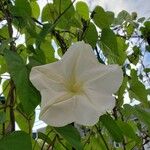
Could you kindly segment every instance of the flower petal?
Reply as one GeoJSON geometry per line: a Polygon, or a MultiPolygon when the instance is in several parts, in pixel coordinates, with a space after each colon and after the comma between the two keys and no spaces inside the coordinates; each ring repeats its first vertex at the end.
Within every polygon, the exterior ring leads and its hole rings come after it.
{"type": "Polygon", "coordinates": [[[61,73],[62,72],[61,69],[61,64],[60,62],[57,62],[53,63],[45,65],[33,67],[30,74],[30,79],[34,86],[39,90],[50,89],[59,91],[64,90],[64,81],[63,77],[61,73]]]}
{"type": "Polygon", "coordinates": [[[106,95],[110,95],[110,97],[113,93],[117,92],[117,90],[121,84],[122,83],[123,75],[121,67],[120,67],[117,65],[108,65],[104,67],[104,64],[103,67],[103,72],[101,69],[102,65],[100,65],[99,68],[96,73],[92,72],[94,73],[91,72],[91,76],[89,76],[89,80],[87,80],[84,86],[85,89],[89,89],[93,91],[97,91],[100,94],[106,95]]]}
{"type": "Polygon", "coordinates": [[[68,124],[74,121],[75,120],[74,117],[74,106],[75,102],[74,97],[73,97],[69,99],[52,105],[43,113],[41,113],[40,118],[42,120],[46,123],[52,126],[58,127],[67,125],[68,124]]]}
{"type": "Polygon", "coordinates": [[[64,75],[68,81],[69,78],[76,78],[77,81],[79,79],[77,78],[83,74],[81,73],[87,72],[85,71],[89,70],[99,64],[93,51],[91,46],[89,44],[85,44],[82,40],[82,42],[78,42],[74,44],[70,47],[62,58],[62,65],[64,69],[64,75]]]}
{"type": "Polygon", "coordinates": [[[98,112],[92,103],[90,103],[87,97],[85,96],[87,95],[77,95],[75,101],[75,122],[78,124],[89,126],[93,125],[97,123],[99,119],[99,114],[98,112]]]}

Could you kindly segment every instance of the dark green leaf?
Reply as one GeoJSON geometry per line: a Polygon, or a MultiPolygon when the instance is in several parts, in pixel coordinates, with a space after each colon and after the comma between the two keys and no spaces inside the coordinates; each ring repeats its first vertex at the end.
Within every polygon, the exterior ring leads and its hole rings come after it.
{"type": "Polygon", "coordinates": [[[133,129],[128,123],[118,120],[117,119],[117,123],[118,125],[122,131],[122,132],[125,136],[135,140],[136,141],[137,140],[137,136],[133,129]]]}
{"type": "Polygon", "coordinates": [[[64,127],[55,128],[56,131],[69,142],[72,146],[78,150],[81,150],[82,148],[81,142],[81,138],[79,133],[76,128],[70,125],[68,125],[64,127]]]}
{"type": "Polygon", "coordinates": [[[136,99],[142,103],[143,104],[147,106],[148,104],[149,106],[148,102],[148,98],[147,100],[148,93],[146,89],[145,90],[145,85],[140,82],[138,78],[137,73],[135,70],[132,70],[131,73],[131,79],[129,83],[130,83],[130,89],[129,93],[131,97],[136,99]]]}
{"type": "Polygon", "coordinates": [[[122,84],[117,93],[118,96],[117,101],[117,106],[122,106],[124,102],[124,96],[125,90],[127,86],[127,84],[128,78],[126,77],[124,77],[122,84]]]}
{"type": "Polygon", "coordinates": [[[43,8],[42,13],[42,21],[44,22],[48,21],[52,23],[52,21],[53,23],[56,18],[57,18],[58,14],[53,4],[51,3],[48,4],[43,8]]]}
{"type": "Polygon", "coordinates": [[[98,34],[96,28],[94,24],[90,22],[89,26],[88,27],[85,32],[84,38],[85,42],[89,43],[93,48],[95,48],[98,38],[98,34]]]}
{"type": "Polygon", "coordinates": [[[105,127],[108,131],[112,137],[116,142],[121,142],[123,139],[123,135],[121,130],[115,121],[115,119],[114,121],[110,115],[102,115],[100,118],[100,120],[105,127]]]}
{"type": "Polygon", "coordinates": [[[5,112],[1,111],[0,114],[0,124],[4,123],[6,119],[6,115],[5,112]]]}
{"type": "Polygon", "coordinates": [[[150,72],[150,68],[146,68],[143,70],[147,73],[149,73],[150,72]]]}
{"type": "Polygon", "coordinates": [[[121,24],[125,21],[127,21],[127,22],[132,20],[130,15],[127,11],[123,10],[124,11],[121,11],[118,15],[115,23],[117,24],[121,24]]]}
{"type": "Polygon", "coordinates": [[[128,45],[125,44],[125,40],[119,37],[116,37],[116,36],[112,30],[108,28],[104,28],[102,31],[100,43],[100,47],[102,48],[104,55],[108,58],[108,62],[111,63],[117,63],[121,65],[123,64],[126,58],[126,52],[125,52],[128,46],[128,45]]]}
{"type": "Polygon", "coordinates": [[[93,16],[94,14],[93,20],[96,25],[100,28],[102,29],[105,28],[109,27],[112,23],[114,15],[112,14],[114,13],[106,12],[105,12],[103,8],[99,6],[98,6],[94,9],[93,14],[94,12],[93,16]]]}
{"type": "Polygon", "coordinates": [[[24,132],[20,131],[18,131],[11,133],[12,134],[6,136],[0,140],[0,150],[32,150],[31,138],[30,135],[29,135],[24,132]]]}
{"type": "Polygon", "coordinates": [[[32,113],[36,106],[39,104],[40,100],[40,96],[39,92],[35,89],[29,80],[29,71],[28,71],[24,62],[20,56],[16,53],[8,50],[7,52],[6,50],[4,55],[8,66],[9,72],[16,86],[17,93],[19,97],[19,99],[23,107],[24,111],[28,114],[32,113]]]}
{"type": "Polygon", "coordinates": [[[26,0],[15,0],[15,4],[12,9],[13,15],[18,16],[20,16],[24,18],[27,17],[31,16],[32,12],[30,5],[30,3],[26,0]]]}

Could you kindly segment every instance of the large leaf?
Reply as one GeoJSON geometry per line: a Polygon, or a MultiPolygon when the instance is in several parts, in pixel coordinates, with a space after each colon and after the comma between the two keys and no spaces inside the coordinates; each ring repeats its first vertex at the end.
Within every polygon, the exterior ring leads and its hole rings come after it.
{"type": "Polygon", "coordinates": [[[43,8],[42,13],[42,21],[45,22],[45,21],[54,22],[55,19],[57,18],[58,14],[53,4],[51,3],[49,3],[43,8]]]}
{"type": "Polygon", "coordinates": [[[126,113],[124,113],[128,118],[129,116],[130,118],[131,114],[133,119],[133,114],[135,116],[148,127],[148,128],[150,132],[150,118],[149,120],[150,116],[150,113],[148,109],[141,108],[141,106],[131,106],[127,104],[126,104],[122,107],[124,107],[124,112],[126,113]]]}
{"type": "Polygon", "coordinates": [[[18,16],[20,16],[24,18],[28,16],[31,16],[32,12],[30,5],[31,4],[27,1],[29,0],[15,0],[15,4],[12,9],[13,15],[18,16]]]}
{"type": "Polygon", "coordinates": [[[125,44],[125,40],[121,39],[123,38],[118,37],[117,38],[115,34],[111,29],[107,28],[104,28],[102,31],[100,43],[100,45],[103,51],[104,55],[108,58],[108,62],[111,63],[117,63],[121,65],[123,64],[126,58],[126,52],[125,52],[128,46],[125,44]]]}
{"type": "Polygon", "coordinates": [[[130,83],[130,87],[129,92],[131,98],[134,98],[139,101],[146,106],[149,105],[147,95],[148,97],[148,91],[146,89],[144,84],[141,83],[143,82],[140,82],[138,78],[137,73],[135,70],[132,70],[131,73],[131,79],[129,83],[130,83]]]}
{"type": "Polygon", "coordinates": [[[8,51],[5,51],[4,55],[8,66],[9,72],[11,76],[12,77],[15,84],[18,96],[21,103],[24,111],[28,114],[32,113],[36,106],[39,104],[40,100],[40,96],[39,92],[35,89],[29,80],[29,72],[26,67],[22,58],[16,53],[12,51],[6,50],[8,51]]]}
{"type": "Polygon", "coordinates": [[[93,15],[93,20],[96,25],[100,28],[102,29],[105,28],[109,27],[112,23],[114,16],[114,14],[109,12],[105,12],[103,8],[99,6],[98,6],[94,9],[93,13],[94,17],[93,15]]]}
{"type": "Polygon", "coordinates": [[[120,128],[125,136],[130,138],[136,141],[138,139],[136,134],[133,129],[128,123],[118,120],[117,119],[117,124],[120,128]]]}
{"type": "Polygon", "coordinates": [[[13,132],[12,134],[6,136],[0,140],[0,150],[32,150],[31,138],[27,133],[20,131],[15,131],[17,132],[13,132]]]}
{"type": "Polygon", "coordinates": [[[76,6],[76,10],[79,15],[84,19],[87,20],[89,19],[89,9],[86,3],[84,2],[80,2],[82,1],[78,2],[77,2],[76,6]]]}
{"type": "Polygon", "coordinates": [[[96,28],[94,24],[90,22],[87,29],[86,29],[84,37],[85,42],[89,43],[93,48],[95,48],[98,38],[98,34],[96,28]]]}
{"type": "Polygon", "coordinates": [[[105,127],[108,131],[112,137],[116,142],[121,142],[123,140],[123,136],[122,132],[120,128],[115,121],[115,119],[114,121],[110,115],[102,115],[100,118],[100,120],[105,127]]]}
{"type": "Polygon", "coordinates": [[[81,142],[81,138],[79,133],[76,128],[71,125],[68,125],[64,127],[55,128],[56,131],[69,142],[72,146],[78,150],[81,150],[82,148],[81,142]]]}

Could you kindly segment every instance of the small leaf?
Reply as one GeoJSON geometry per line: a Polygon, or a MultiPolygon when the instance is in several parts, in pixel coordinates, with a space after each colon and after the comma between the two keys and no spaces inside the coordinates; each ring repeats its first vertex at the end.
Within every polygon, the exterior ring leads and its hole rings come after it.
{"type": "Polygon", "coordinates": [[[42,21],[44,22],[48,21],[52,23],[52,21],[53,23],[56,18],[57,18],[58,14],[53,4],[51,3],[49,3],[43,8],[42,13],[42,21]]]}
{"type": "Polygon", "coordinates": [[[84,38],[85,42],[89,43],[93,48],[95,48],[98,38],[98,34],[96,28],[94,24],[90,22],[89,26],[88,27],[85,32],[84,38]]]}
{"type": "Polygon", "coordinates": [[[78,150],[81,150],[82,148],[81,142],[81,138],[79,133],[76,128],[70,125],[68,125],[66,126],[57,128],[53,128],[63,137],[65,138],[63,139],[66,139],[72,146],[78,150]]]}
{"type": "MultiPolygon", "coordinates": [[[[6,119],[6,115],[5,112],[1,111],[3,112],[0,112],[0,124],[3,124],[4,123],[6,119]]],[[[1,100],[0,99],[0,101],[1,101],[1,100]]]]}
{"type": "Polygon", "coordinates": [[[126,11],[124,10],[122,11],[118,14],[117,19],[115,23],[117,24],[121,24],[125,21],[127,21],[127,22],[132,20],[130,14],[126,11]]]}
{"type": "Polygon", "coordinates": [[[112,23],[114,16],[112,12],[111,13],[109,12],[105,12],[103,8],[99,6],[96,6],[96,7],[93,12],[94,17],[93,18],[94,23],[100,28],[102,29],[105,28],[109,27],[112,23]]]}
{"type": "Polygon", "coordinates": [[[31,138],[30,135],[29,135],[26,133],[21,131],[18,131],[14,132],[4,137],[0,140],[0,149],[3,150],[32,150],[31,138]]]}
{"type": "Polygon", "coordinates": [[[130,85],[130,89],[129,93],[132,98],[134,98],[139,101],[146,106],[147,106],[149,105],[148,100],[147,98],[148,94],[147,90],[145,89],[145,85],[140,82],[138,78],[137,73],[135,70],[131,70],[131,80],[129,81],[130,85]]]}
{"type": "Polygon", "coordinates": [[[82,1],[78,2],[77,2],[76,6],[76,10],[79,15],[84,19],[87,20],[89,19],[89,9],[86,3],[84,2],[80,2],[82,1]]]}
{"type": "Polygon", "coordinates": [[[30,1],[30,4],[32,12],[32,17],[36,18],[37,20],[40,14],[40,8],[37,2],[36,1],[32,1],[31,3],[30,1]]]}
{"type": "Polygon", "coordinates": [[[149,73],[150,72],[150,68],[146,68],[143,70],[147,73],[149,73]]]}

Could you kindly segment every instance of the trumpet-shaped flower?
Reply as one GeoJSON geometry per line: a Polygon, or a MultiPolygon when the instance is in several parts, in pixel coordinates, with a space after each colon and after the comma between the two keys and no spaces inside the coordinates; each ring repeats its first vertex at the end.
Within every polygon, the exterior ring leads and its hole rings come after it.
{"type": "Polygon", "coordinates": [[[41,108],[40,119],[46,123],[52,126],[63,126],[73,122],[83,125],[94,125],[98,120],[100,115],[104,114],[107,111],[112,109],[115,105],[115,100],[112,96],[113,93],[116,92],[120,85],[122,80],[122,71],[120,66],[114,65],[104,65],[99,63],[90,45],[86,44],[83,42],[77,42],[70,47],[64,55],[61,60],[56,62],[40,66],[33,67],[30,75],[30,79],[34,86],[40,91],[42,99],[41,104],[41,108]]]}

